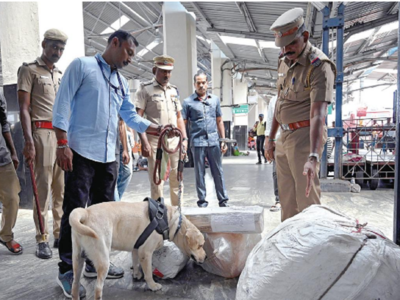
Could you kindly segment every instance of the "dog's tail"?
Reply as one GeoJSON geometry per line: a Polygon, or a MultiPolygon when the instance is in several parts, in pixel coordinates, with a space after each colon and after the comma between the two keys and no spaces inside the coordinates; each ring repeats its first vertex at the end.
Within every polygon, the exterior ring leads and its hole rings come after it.
{"type": "Polygon", "coordinates": [[[89,236],[94,238],[98,238],[97,235],[93,229],[88,226],[84,224],[87,219],[88,215],[86,210],[82,208],[75,208],[71,213],[69,219],[70,224],[72,228],[73,229],[78,233],[82,235],[89,236]]]}

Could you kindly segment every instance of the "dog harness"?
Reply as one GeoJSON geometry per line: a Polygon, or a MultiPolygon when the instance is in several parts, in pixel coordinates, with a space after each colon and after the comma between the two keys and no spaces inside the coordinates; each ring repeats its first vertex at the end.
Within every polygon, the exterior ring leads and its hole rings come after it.
{"type": "MultiPolygon", "coordinates": [[[[145,242],[150,235],[155,230],[163,236],[163,240],[168,240],[169,238],[168,214],[168,210],[164,203],[164,199],[161,197],[156,200],[148,197],[143,200],[148,202],[149,206],[148,210],[149,214],[150,223],[139,237],[134,246],[134,249],[139,249],[145,242]]],[[[174,238],[180,229],[182,221],[182,215],[180,215],[178,227],[174,235],[174,238]]]]}

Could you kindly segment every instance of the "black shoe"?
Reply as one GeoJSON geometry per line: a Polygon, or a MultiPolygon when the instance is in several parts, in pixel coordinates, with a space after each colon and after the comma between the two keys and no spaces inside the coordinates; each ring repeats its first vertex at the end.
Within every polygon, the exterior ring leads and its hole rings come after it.
{"type": "Polygon", "coordinates": [[[198,207],[203,208],[207,207],[208,206],[208,202],[206,201],[200,201],[202,202],[198,201],[197,203],[198,207]]]}
{"type": "Polygon", "coordinates": [[[39,258],[44,259],[48,259],[52,257],[52,251],[50,248],[48,243],[46,242],[40,242],[42,243],[38,243],[36,249],[36,256],[39,258]]]}
{"type": "Polygon", "coordinates": [[[224,201],[224,202],[219,203],[219,207],[229,207],[229,206],[227,202],[228,201],[224,201]]]}
{"type": "Polygon", "coordinates": [[[261,161],[259,161],[256,163],[257,165],[262,164],[261,161]]]}
{"type": "Polygon", "coordinates": [[[265,163],[268,163],[267,159],[266,161],[265,159],[265,163]]]}
{"type": "Polygon", "coordinates": [[[59,246],[59,238],[56,238],[54,241],[53,248],[58,248],[59,246]]]}
{"type": "MultiPolygon", "coordinates": [[[[111,263],[110,262],[109,268],[106,279],[115,279],[122,278],[124,275],[124,271],[122,268],[118,267],[117,267],[111,263]]],[[[86,265],[83,273],[85,277],[92,278],[96,278],[97,276],[97,272],[94,266],[91,262],[87,261],[86,260],[86,265]]]]}

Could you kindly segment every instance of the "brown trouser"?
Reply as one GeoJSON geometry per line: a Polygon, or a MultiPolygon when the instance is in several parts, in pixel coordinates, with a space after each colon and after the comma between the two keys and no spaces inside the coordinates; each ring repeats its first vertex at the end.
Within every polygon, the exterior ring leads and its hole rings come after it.
{"type": "MultiPolygon", "coordinates": [[[[45,241],[48,241],[48,210],[50,197],[52,200],[53,226],[53,232],[54,238],[59,238],[61,217],[63,213],[62,206],[64,194],[64,173],[60,167],[56,164],[56,154],[57,140],[54,130],[48,129],[37,129],[33,131],[33,137],[36,155],[34,170],[40,207],[44,225],[44,235],[45,241]]],[[[33,215],[36,228],[36,241],[41,243],[42,239],[40,231],[39,223],[36,211],[36,203],[33,201],[34,210],[33,215]]]]}
{"type": "Polygon", "coordinates": [[[0,239],[4,242],[10,242],[13,238],[13,234],[12,230],[15,225],[17,217],[18,210],[20,199],[18,195],[21,189],[20,185],[13,163],[8,164],[0,167],[0,201],[3,205],[3,210],[1,222],[0,239]]]}
{"type": "MultiPolygon", "coordinates": [[[[307,183],[307,176],[303,175],[304,165],[307,161],[310,153],[310,127],[298,129],[294,131],[282,131],[279,139],[276,144],[275,159],[276,157],[279,198],[281,203],[281,220],[283,221],[295,215],[303,210],[313,204],[320,204],[320,197],[321,193],[319,179],[318,175],[319,171],[319,163],[317,164],[316,175],[311,186],[310,194],[308,198],[305,195],[307,183]]],[[[325,130],[322,145],[325,144],[327,137],[326,128],[325,130]]],[[[320,158],[322,154],[323,146],[319,152],[320,158]]]]}
{"type": "MultiPolygon", "coordinates": [[[[163,197],[163,188],[164,180],[158,186],[154,183],[153,178],[153,174],[155,166],[157,146],[158,142],[158,136],[147,135],[148,140],[151,146],[152,150],[150,157],[148,157],[148,172],[151,188],[151,198],[156,199],[159,197],[163,197]]],[[[170,196],[172,205],[177,207],[178,203],[179,182],[177,179],[177,174],[179,158],[179,150],[177,152],[169,156],[171,164],[171,170],[169,176],[170,196]]],[[[173,149],[176,147],[178,139],[174,137],[170,144],[169,148],[173,149]]],[[[183,182],[182,184],[182,196],[183,194],[183,182]]],[[[183,199],[181,196],[181,201],[183,199]]]]}

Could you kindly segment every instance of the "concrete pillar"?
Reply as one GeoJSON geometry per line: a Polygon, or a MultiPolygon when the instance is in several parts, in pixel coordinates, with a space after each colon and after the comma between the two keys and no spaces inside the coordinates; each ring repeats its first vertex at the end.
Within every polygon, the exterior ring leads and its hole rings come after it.
{"type": "MultiPolygon", "coordinates": [[[[237,104],[242,105],[247,103],[248,91],[247,81],[244,78],[241,82],[241,74],[237,74],[233,81],[233,104],[237,104]]],[[[247,126],[248,124],[248,114],[235,114],[233,120],[234,118],[234,124],[235,126],[242,125],[247,126]]]]}
{"type": "Polygon", "coordinates": [[[211,68],[212,86],[211,93],[221,98],[221,66],[225,58],[223,53],[214,42],[211,42],[211,68]]]}
{"type": "Polygon", "coordinates": [[[194,14],[188,12],[180,2],[163,2],[163,23],[164,45],[164,53],[175,58],[175,64],[171,82],[177,84],[180,94],[181,101],[192,94],[194,90],[193,81],[193,77],[197,71],[197,55],[196,32],[196,18],[194,14]]]}
{"type": "Polygon", "coordinates": [[[22,152],[24,144],[22,129],[19,120],[19,107],[17,97],[17,71],[23,62],[30,62],[36,59],[42,52],[41,43],[45,31],[51,28],[56,28],[65,32],[69,37],[65,51],[57,66],[60,70],[64,71],[65,69],[74,58],[84,55],[83,15],[82,10],[82,2],[71,1],[67,2],[57,2],[56,7],[58,13],[55,13],[55,5],[48,2],[0,2],[0,34],[1,56],[3,80],[3,88],[8,107],[9,116],[13,116],[12,121],[13,124],[12,131],[13,138],[20,162],[17,172],[22,189],[20,195],[20,205],[24,207],[32,207],[32,192],[30,175],[25,166],[22,152]]]}

